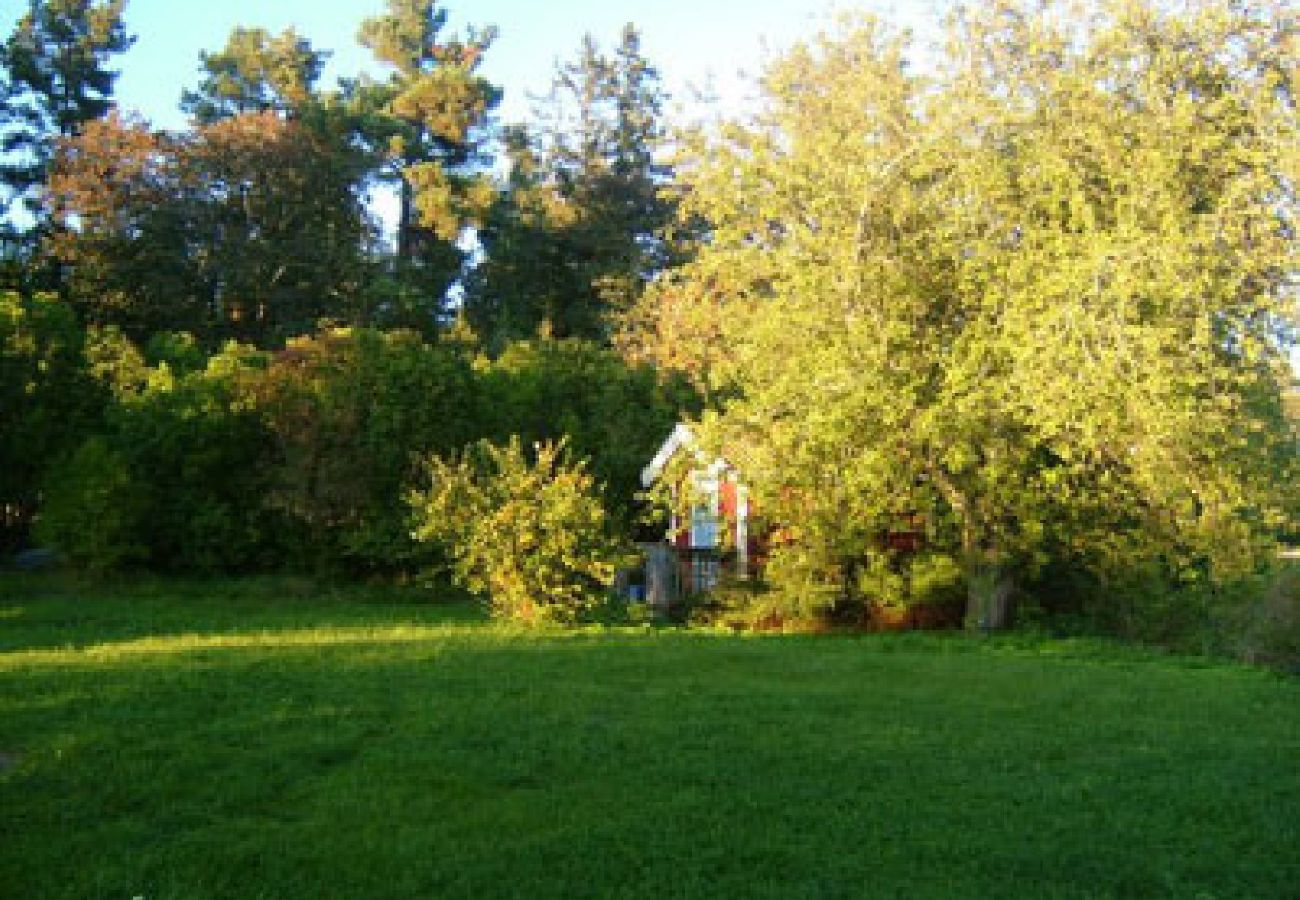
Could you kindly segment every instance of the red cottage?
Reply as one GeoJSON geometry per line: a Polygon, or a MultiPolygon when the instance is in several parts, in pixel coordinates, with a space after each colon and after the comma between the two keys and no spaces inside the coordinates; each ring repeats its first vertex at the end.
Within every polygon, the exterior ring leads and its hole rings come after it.
{"type": "Polygon", "coordinates": [[[647,600],[654,606],[665,606],[683,594],[700,593],[715,587],[724,572],[740,577],[748,576],[757,557],[757,542],[751,530],[749,493],[734,465],[722,457],[708,458],[687,426],[679,423],[641,474],[642,486],[650,489],[669,472],[686,472],[668,487],[674,501],[663,543],[644,545],[647,554],[646,577],[647,600]],[[685,465],[671,465],[674,459],[684,456],[685,465]],[[688,502],[690,512],[685,516],[678,512],[688,502]]]}

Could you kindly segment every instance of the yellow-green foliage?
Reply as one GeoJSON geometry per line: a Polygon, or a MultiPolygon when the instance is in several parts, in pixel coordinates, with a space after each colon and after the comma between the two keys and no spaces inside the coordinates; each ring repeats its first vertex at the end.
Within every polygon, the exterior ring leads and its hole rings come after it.
{"type": "Polygon", "coordinates": [[[433,456],[427,462],[428,486],[409,495],[414,514],[416,539],[444,545],[454,559],[454,576],[472,591],[488,598],[493,616],[528,622],[549,620],[572,621],[598,606],[625,551],[610,534],[596,484],[583,463],[567,461],[563,442],[537,444],[530,460],[517,437],[503,447],[481,441],[450,461],[433,456]]]}
{"type": "Polygon", "coordinates": [[[687,142],[691,190],[683,200],[682,221],[709,223],[697,254],[653,291],[642,341],[661,361],[686,368],[723,400],[720,416],[697,429],[705,447],[743,441],[757,508],[791,526],[835,568],[867,554],[901,517],[922,516],[929,545],[959,561],[972,592],[1005,608],[1010,586],[1061,549],[1107,577],[1160,560],[1177,576],[1206,568],[1215,579],[1242,577],[1267,558],[1300,481],[1278,398],[1288,374],[1285,323],[1294,321],[1296,120],[1295,18],[1268,4],[1249,8],[1222,0],[1198,4],[992,0],[952,17],[947,45],[919,76],[908,37],[871,18],[848,18],[842,31],[790,49],[766,73],[764,112],[752,121],[703,131],[687,142]]]}

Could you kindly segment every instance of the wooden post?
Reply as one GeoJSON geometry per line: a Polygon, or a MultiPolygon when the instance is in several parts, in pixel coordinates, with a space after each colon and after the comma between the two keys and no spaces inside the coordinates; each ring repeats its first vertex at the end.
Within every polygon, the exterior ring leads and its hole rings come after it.
{"type": "Polygon", "coordinates": [[[677,584],[675,560],[673,550],[666,544],[660,543],[652,545],[647,549],[646,560],[646,601],[650,608],[659,613],[666,613],[670,606],[677,597],[677,584]]]}

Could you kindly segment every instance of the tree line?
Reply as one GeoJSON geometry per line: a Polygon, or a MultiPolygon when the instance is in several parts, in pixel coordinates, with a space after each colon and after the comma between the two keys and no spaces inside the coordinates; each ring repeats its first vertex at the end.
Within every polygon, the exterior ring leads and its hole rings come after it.
{"type": "MultiPolygon", "coordinates": [[[[184,559],[207,527],[213,567],[254,566],[288,535],[298,554],[392,572],[418,556],[401,503],[419,457],[453,480],[476,459],[518,469],[535,441],[565,438],[605,490],[611,518],[627,531],[635,516],[636,473],[678,416],[692,416],[706,445],[741,457],[761,516],[799,536],[773,550],[766,583],[742,602],[790,616],[961,592],[969,623],[1002,628],[1021,610],[1099,616],[1120,630],[1156,629],[1266,576],[1278,537],[1297,523],[1296,441],[1283,404],[1296,329],[1297,15],[1285,3],[1000,2],[953,9],[941,48],[920,58],[908,35],[871,16],[853,15],[775,60],[763,75],[759,111],[718,124],[669,129],[661,80],[630,24],[610,50],[587,36],[528,122],[495,126],[500,91],[481,74],[495,29],[448,34],[445,8],[432,0],[393,0],[358,32],[381,72],[320,85],[326,54],[295,33],[238,28],[181,99],[191,127],[167,133],[111,108],[111,59],[129,47],[120,0],[35,1],[3,47],[5,188],[34,224],[8,234],[6,268],[6,521],[16,536],[36,517],[73,541],[87,471],[123,495],[97,516],[124,509],[173,545],[136,541],[127,556],[152,565],[184,559]],[[225,481],[210,520],[164,513],[203,505],[142,473],[168,471],[200,491],[225,481]],[[881,539],[901,522],[924,523],[924,551],[897,552],[881,539]],[[396,234],[383,235],[366,199],[383,188],[397,195],[396,234]]],[[[448,513],[447,496],[425,486],[425,506],[448,513]]],[[[466,474],[461,498],[494,496],[466,474]]]]}
{"type": "Polygon", "coordinates": [[[670,175],[658,157],[665,133],[659,75],[641,53],[639,33],[630,24],[609,53],[588,36],[576,60],[562,67],[534,125],[515,125],[499,136],[490,119],[502,92],[479,73],[496,33],[491,27],[448,34],[445,9],[436,2],[404,0],[360,24],[359,37],[384,75],[347,77],[327,89],[320,79],[327,55],[291,29],[275,35],[258,28],[236,28],[223,49],[201,54],[199,82],[180,101],[192,125],[182,132],[164,132],[112,107],[112,58],[132,46],[122,21],[123,2],[52,0],[33,4],[5,45],[4,185],[8,203],[24,206],[36,224],[21,235],[9,224],[11,245],[21,236],[26,265],[9,269],[9,288],[58,288],[87,325],[116,326],[137,342],[161,331],[186,331],[211,350],[230,338],[269,349],[320,324],[412,328],[430,337],[459,315],[496,349],[511,339],[534,336],[544,321],[554,337],[608,340],[611,313],[626,309],[664,261],[656,235],[673,213],[659,191],[670,175]],[[396,192],[399,209],[395,235],[382,235],[367,198],[385,188],[396,192]],[[498,143],[512,164],[508,184],[490,174],[498,143]],[[469,232],[481,242],[485,263],[470,266],[469,232]]]}
{"type": "Polygon", "coordinates": [[[236,27],[223,49],[201,54],[199,80],[180,97],[190,127],[166,132],[112,106],[113,59],[131,46],[120,0],[33,1],[0,51],[5,80],[3,184],[8,210],[3,294],[6,409],[3,454],[6,547],[48,541],[85,568],[223,572],[295,567],[358,574],[406,574],[429,562],[414,540],[407,496],[427,456],[449,457],[471,443],[566,446],[565,459],[586,460],[608,518],[622,533],[634,528],[637,472],[678,417],[697,403],[688,384],[612,350],[615,322],[664,263],[657,234],[673,213],[659,190],[669,179],[661,158],[663,90],[631,24],[608,52],[588,36],[574,61],[561,67],[534,123],[497,130],[490,120],[502,92],[479,73],[496,35],[492,27],[449,34],[446,9],[432,0],[394,0],[358,29],[379,73],[320,83],[327,54],[296,33],[236,27]],[[396,233],[384,234],[368,200],[386,189],[398,200],[396,233]],[[497,149],[512,161],[508,179],[492,173],[497,149]]]}

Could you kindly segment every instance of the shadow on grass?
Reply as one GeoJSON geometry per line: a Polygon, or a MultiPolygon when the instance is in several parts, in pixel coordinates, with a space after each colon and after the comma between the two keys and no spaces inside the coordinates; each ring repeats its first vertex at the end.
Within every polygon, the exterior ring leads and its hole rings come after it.
{"type": "Polygon", "coordinates": [[[318,584],[307,579],[286,577],[194,580],[143,578],[97,583],[58,573],[0,575],[0,652],[46,648],[84,647],[162,636],[262,635],[274,631],[385,628],[400,624],[419,626],[480,623],[486,620],[482,607],[451,587],[436,588],[318,584]]]}

